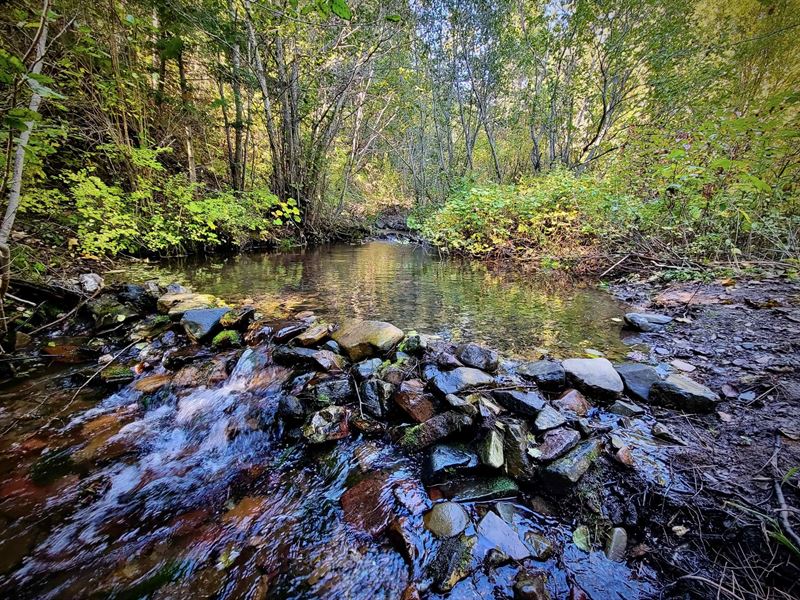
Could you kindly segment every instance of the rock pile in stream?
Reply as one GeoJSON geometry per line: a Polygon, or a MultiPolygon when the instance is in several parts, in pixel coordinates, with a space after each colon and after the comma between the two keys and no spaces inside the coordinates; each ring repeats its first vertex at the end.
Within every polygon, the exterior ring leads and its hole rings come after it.
{"type": "MultiPolygon", "coordinates": [[[[104,369],[106,383],[132,381],[148,402],[156,402],[161,387],[210,385],[225,378],[234,366],[263,372],[265,385],[279,388],[276,415],[308,445],[330,444],[353,435],[383,437],[419,461],[429,497],[422,502],[425,527],[442,542],[426,568],[433,589],[444,593],[475,569],[477,540],[492,547],[482,560],[498,563],[548,557],[554,543],[540,535],[518,534],[501,501],[474,522],[461,503],[496,500],[536,491],[557,499],[585,493],[580,487],[600,459],[618,469],[638,470],[639,449],[631,447],[632,437],[618,432],[647,411],[648,404],[689,412],[712,412],[718,399],[713,391],[682,375],[664,375],[652,367],[639,364],[615,365],[604,358],[547,359],[521,363],[502,359],[497,352],[474,343],[455,346],[438,337],[403,330],[382,321],[323,322],[309,311],[284,320],[265,319],[250,307],[230,307],[213,297],[172,285],[166,290],[152,286],[129,286],[102,294],[89,305],[98,329],[134,322],[128,333],[136,351],[135,359],[104,369]]],[[[373,485],[368,482],[351,489],[342,501],[346,519],[372,536],[388,528],[390,519],[373,515],[373,485]]],[[[607,515],[609,557],[621,561],[625,555],[625,526],[635,522],[611,511],[607,515]]],[[[516,598],[548,598],[539,573],[522,570],[515,583],[516,598]]],[[[644,422],[654,438],[675,442],[667,426],[652,419],[644,422]]],[[[400,531],[395,535],[407,556],[417,552],[400,531]]],[[[639,315],[638,323],[653,323],[652,315],[639,315]]]]}

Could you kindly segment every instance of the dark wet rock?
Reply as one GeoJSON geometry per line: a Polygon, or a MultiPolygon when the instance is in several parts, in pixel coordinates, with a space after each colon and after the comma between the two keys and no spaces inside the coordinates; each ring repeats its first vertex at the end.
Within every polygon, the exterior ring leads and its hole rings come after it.
{"type": "Polygon", "coordinates": [[[381,366],[383,361],[379,358],[374,358],[372,359],[368,359],[355,364],[353,367],[357,376],[361,379],[364,380],[368,379],[377,373],[381,366]]]}
{"type": "Polygon", "coordinates": [[[288,322],[278,323],[272,330],[272,340],[280,345],[294,339],[308,328],[308,323],[300,321],[302,322],[288,322]]]}
{"type": "Polygon", "coordinates": [[[470,416],[476,416],[478,412],[478,409],[475,402],[471,401],[473,399],[477,401],[477,397],[473,396],[463,398],[454,394],[449,394],[445,396],[446,402],[453,408],[470,416]]]}
{"type": "Polygon", "coordinates": [[[322,344],[321,349],[325,349],[340,355],[343,353],[339,344],[332,340],[327,340],[322,344]]]}
{"type": "Polygon", "coordinates": [[[713,412],[719,399],[718,395],[707,387],[681,375],[669,375],[666,380],[656,382],[651,388],[650,399],[651,403],[679,410],[702,413],[713,412]]]}
{"type": "Polygon", "coordinates": [[[627,394],[634,399],[643,402],[649,402],[651,387],[657,382],[661,380],[656,369],[650,366],[636,363],[625,363],[616,368],[624,383],[625,389],[627,394]]]}
{"type": "Polygon", "coordinates": [[[292,340],[293,343],[306,347],[318,344],[324,340],[330,333],[330,327],[326,324],[320,323],[311,326],[292,340]]]}
{"type": "Polygon", "coordinates": [[[514,480],[508,477],[499,476],[495,477],[478,477],[449,481],[439,486],[439,490],[447,497],[456,501],[465,502],[482,501],[516,496],[519,490],[518,486],[514,480]]]}
{"type": "Polygon", "coordinates": [[[523,570],[518,573],[514,581],[514,600],[551,600],[551,597],[546,587],[546,576],[542,573],[530,573],[523,570]]]}
{"type": "Polygon", "coordinates": [[[472,468],[478,465],[478,456],[466,447],[462,445],[438,444],[430,449],[425,464],[425,474],[427,478],[434,479],[458,469],[472,468]]]}
{"type": "Polygon", "coordinates": [[[290,394],[285,394],[280,397],[277,411],[279,416],[291,421],[300,421],[304,419],[305,415],[305,410],[303,405],[299,399],[295,396],[290,394]]]}
{"type": "Polygon", "coordinates": [[[655,423],[652,427],[652,434],[656,437],[666,441],[681,445],[687,445],[686,441],[676,434],[669,428],[665,425],[661,423],[655,423]]]}
{"type": "Polygon", "coordinates": [[[134,284],[124,284],[117,295],[120,301],[134,307],[142,313],[151,313],[156,311],[157,305],[158,289],[154,295],[153,291],[144,285],[134,284]]]}
{"type": "Polygon", "coordinates": [[[448,394],[457,394],[476,387],[491,385],[494,381],[493,377],[480,370],[468,367],[459,367],[449,371],[437,371],[434,375],[431,380],[433,387],[444,396],[448,394]]]}
{"type": "Polygon", "coordinates": [[[430,565],[429,570],[430,575],[433,580],[434,587],[438,592],[445,593],[450,591],[460,581],[468,576],[472,570],[473,562],[473,550],[477,541],[477,537],[462,535],[444,540],[440,546],[430,565]]]}
{"type": "Polygon", "coordinates": [[[542,476],[545,484],[555,493],[566,493],[589,469],[599,455],[602,448],[601,440],[594,439],[583,442],[565,456],[557,460],[544,469],[542,476]]]}
{"type": "Polygon", "coordinates": [[[530,450],[529,453],[534,459],[544,462],[549,462],[565,454],[577,445],[581,438],[580,434],[576,431],[568,428],[558,428],[545,433],[542,443],[537,447],[530,450]]]}
{"type": "Polygon", "coordinates": [[[366,416],[361,416],[355,415],[351,417],[349,422],[353,429],[362,433],[366,436],[379,436],[384,434],[386,430],[386,426],[382,422],[366,416]]]}
{"type": "Polygon", "coordinates": [[[231,310],[227,308],[205,308],[203,309],[193,309],[185,311],[181,319],[181,324],[189,337],[196,342],[201,342],[209,339],[221,329],[220,319],[231,310]]]}
{"type": "Polygon", "coordinates": [[[218,299],[212,295],[187,292],[179,292],[173,293],[169,292],[160,297],[157,302],[158,311],[162,313],[167,314],[174,320],[179,320],[187,310],[193,310],[211,308],[218,306],[218,299]]]}
{"type": "Polygon", "coordinates": [[[672,321],[672,317],[665,315],[650,313],[638,313],[633,312],[625,314],[624,319],[626,326],[633,329],[644,332],[648,332],[657,331],[663,328],[663,326],[672,321]]]}
{"type": "Polygon", "coordinates": [[[516,532],[501,518],[495,512],[489,511],[477,525],[477,533],[488,541],[497,549],[516,560],[521,560],[530,556],[530,551],[520,539],[516,532]]]}
{"type": "Polygon", "coordinates": [[[533,381],[542,389],[553,390],[561,389],[565,384],[565,371],[561,364],[555,361],[545,360],[522,363],[515,371],[520,375],[533,381]]]}
{"type": "Polygon", "coordinates": [[[424,392],[425,384],[421,380],[413,379],[401,383],[398,390],[394,394],[394,402],[403,409],[403,411],[415,421],[421,423],[429,419],[434,416],[435,412],[433,404],[426,396],[424,392]]]}
{"type": "Polygon", "coordinates": [[[512,477],[521,481],[528,481],[534,477],[537,468],[532,462],[528,450],[533,443],[533,439],[525,422],[517,419],[510,419],[505,421],[506,429],[504,437],[504,455],[506,472],[512,477]]]}
{"type": "Polygon", "coordinates": [[[549,405],[545,405],[536,418],[534,424],[537,432],[541,432],[559,427],[566,424],[566,419],[559,411],[549,405]]]}
{"type": "Polygon", "coordinates": [[[37,485],[44,485],[70,472],[75,466],[72,457],[72,449],[63,449],[61,450],[45,450],[41,456],[35,461],[31,467],[30,474],[31,480],[37,485]]]}
{"type": "Polygon", "coordinates": [[[348,423],[349,411],[343,407],[339,406],[330,406],[312,414],[308,422],[303,428],[303,434],[309,443],[316,444],[337,440],[347,437],[349,433],[348,423]]]}
{"type": "Polygon", "coordinates": [[[612,396],[620,394],[624,388],[622,380],[609,360],[602,358],[574,358],[565,360],[562,363],[569,381],[577,388],[585,393],[612,396]]]}
{"type": "Polygon", "coordinates": [[[134,307],[122,303],[114,296],[110,294],[104,294],[95,300],[91,301],[88,306],[93,318],[94,324],[97,329],[105,329],[113,326],[117,326],[125,321],[136,318],[142,313],[134,307]]]}
{"type": "Polygon", "coordinates": [[[399,346],[403,352],[414,355],[423,353],[427,349],[427,345],[423,337],[415,331],[409,331],[399,346]]]}
{"type": "Polygon", "coordinates": [[[605,550],[607,557],[611,560],[617,562],[623,562],[625,557],[625,553],[627,545],[627,533],[625,529],[621,527],[615,527],[610,532],[605,550]]]}
{"type": "Polygon", "coordinates": [[[633,403],[620,400],[616,400],[612,405],[608,407],[607,411],[617,415],[630,417],[639,416],[645,413],[643,408],[633,403]]]}
{"type": "Polygon", "coordinates": [[[433,417],[427,421],[408,429],[400,439],[399,443],[406,451],[417,451],[460,431],[472,424],[472,420],[469,416],[453,411],[448,411],[433,417]]]}
{"type": "Polygon", "coordinates": [[[323,405],[336,405],[343,404],[352,398],[352,389],[349,379],[344,379],[331,379],[323,381],[314,387],[315,399],[318,404],[323,405]]]}
{"type": "Polygon", "coordinates": [[[318,367],[325,371],[342,371],[346,362],[343,356],[324,349],[315,351],[313,357],[318,367]]]}
{"type": "Polygon", "coordinates": [[[479,455],[482,463],[488,467],[497,469],[503,466],[504,462],[504,437],[502,433],[493,427],[481,441],[479,447],[479,455]]]}
{"type": "Polygon", "coordinates": [[[350,321],[332,334],[333,339],[339,344],[352,361],[359,361],[371,356],[385,354],[401,341],[404,335],[400,329],[389,323],[378,321],[350,321]]]}
{"type": "Polygon", "coordinates": [[[553,404],[559,411],[572,413],[579,417],[585,416],[591,408],[591,406],[584,396],[577,390],[571,389],[564,392],[561,397],[554,401],[553,404]]]}
{"type": "Polygon", "coordinates": [[[528,531],[524,537],[526,542],[531,551],[532,557],[537,560],[543,561],[549,558],[553,555],[554,549],[553,543],[546,537],[532,531],[528,531]]]}
{"type": "Polygon", "coordinates": [[[401,367],[397,365],[389,365],[379,371],[381,378],[397,387],[406,379],[407,375],[401,367]]]}
{"type": "Polygon", "coordinates": [[[425,527],[438,538],[449,538],[461,534],[466,528],[469,523],[469,519],[467,514],[463,507],[454,502],[443,502],[435,505],[425,516],[424,519],[425,527]]]}
{"type": "Polygon", "coordinates": [[[393,514],[393,502],[391,498],[388,474],[381,472],[377,472],[370,475],[346,491],[341,498],[344,520],[352,526],[373,536],[377,536],[386,529],[393,514]]]}
{"type": "Polygon", "coordinates": [[[493,372],[498,368],[499,362],[499,356],[497,352],[474,343],[470,342],[457,347],[456,356],[464,365],[484,371],[493,372]]]}
{"type": "Polygon", "coordinates": [[[436,358],[436,366],[440,368],[440,369],[449,370],[464,366],[464,364],[460,361],[452,354],[448,352],[440,352],[436,358]]]}
{"type": "Polygon", "coordinates": [[[504,407],[512,412],[528,416],[534,416],[545,407],[546,403],[544,399],[539,393],[532,391],[502,390],[494,390],[491,395],[504,407]]]}
{"type": "Polygon", "coordinates": [[[224,330],[216,334],[211,341],[211,345],[213,348],[218,350],[232,348],[241,347],[242,343],[242,339],[241,335],[238,331],[227,329],[229,330],[224,330]]]}
{"type": "Polygon", "coordinates": [[[388,412],[389,402],[394,392],[394,386],[390,383],[374,379],[370,379],[363,382],[360,387],[361,403],[364,411],[369,415],[376,418],[384,418],[388,412]]]}
{"type": "Polygon", "coordinates": [[[255,309],[249,306],[245,306],[231,310],[222,317],[220,321],[221,326],[227,329],[234,329],[240,331],[245,331],[253,319],[255,314],[255,309]]]}

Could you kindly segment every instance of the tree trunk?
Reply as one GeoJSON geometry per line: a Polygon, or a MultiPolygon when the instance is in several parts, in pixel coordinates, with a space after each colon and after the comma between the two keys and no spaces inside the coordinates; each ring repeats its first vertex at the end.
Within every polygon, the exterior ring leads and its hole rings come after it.
{"type": "Polygon", "coordinates": [[[191,103],[189,90],[186,77],[185,66],[182,50],[178,55],[177,60],[178,66],[182,100],[184,112],[184,119],[186,119],[186,123],[184,128],[185,132],[188,169],[188,175],[190,183],[197,183],[195,156],[193,145],[193,133],[191,123],[191,103]]]}

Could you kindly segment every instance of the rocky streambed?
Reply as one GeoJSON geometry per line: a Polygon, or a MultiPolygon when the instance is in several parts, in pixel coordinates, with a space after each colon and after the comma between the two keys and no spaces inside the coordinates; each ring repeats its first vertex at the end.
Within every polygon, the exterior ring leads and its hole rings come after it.
{"type": "MultiPolygon", "coordinates": [[[[637,363],[614,364],[602,357],[518,361],[474,343],[458,344],[379,321],[326,322],[308,311],[278,319],[175,285],[165,288],[152,284],[118,286],[101,292],[86,306],[91,323],[70,325],[67,337],[49,339],[42,350],[76,364],[10,389],[7,395],[0,511],[3,521],[0,591],[7,597],[300,598],[600,598],[708,597],[701,580],[716,577],[712,554],[693,537],[704,517],[695,510],[700,491],[691,473],[674,469],[672,454],[694,443],[683,424],[688,419],[714,418],[721,396],[678,370],[637,363]],[[30,401],[53,406],[31,418],[30,401]],[[690,578],[680,565],[694,568],[690,578]]],[[[645,313],[628,315],[629,326],[646,331],[661,329],[669,318],[645,313]]],[[[712,528],[723,529],[725,520],[714,514],[712,528]]]]}

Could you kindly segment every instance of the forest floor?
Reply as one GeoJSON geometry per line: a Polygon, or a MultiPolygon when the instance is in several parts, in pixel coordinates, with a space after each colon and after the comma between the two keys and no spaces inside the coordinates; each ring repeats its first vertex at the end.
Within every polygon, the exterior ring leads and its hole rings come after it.
{"type": "MultiPolygon", "coordinates": [[[[695,480],[696,521],[684,537],[719,555],[722,572],[720,584],[728,589],[725,596],[736,597],[737,589],[755,588],[760,597],[773,597],[766,586],[770,575],[789,554],[778,550],[776,539],[787,528],[779,523],[783,516],[795,522],[800,503],[797,470],[800,466],[800,283],[778,276],[754,280],[723,280],[713,283],[683,283],[666,287],[655,284],[616,283],[611,289],[620,299],[643,309],[669,314],[676,319],[660,332],[637,334],[650,348],[650,356],[634,356],[630,358],[665,363],[719,392],[723,400],[714,416],[684,416],[671,423],[688,444],[674,454],[672,467],[695,480]],[[779,486],[785,498],[779,498],[779,486]]],[[[679,571],[691,577],[693,559],[688,552],[673,552],[668,561],[679,571]]]]}

